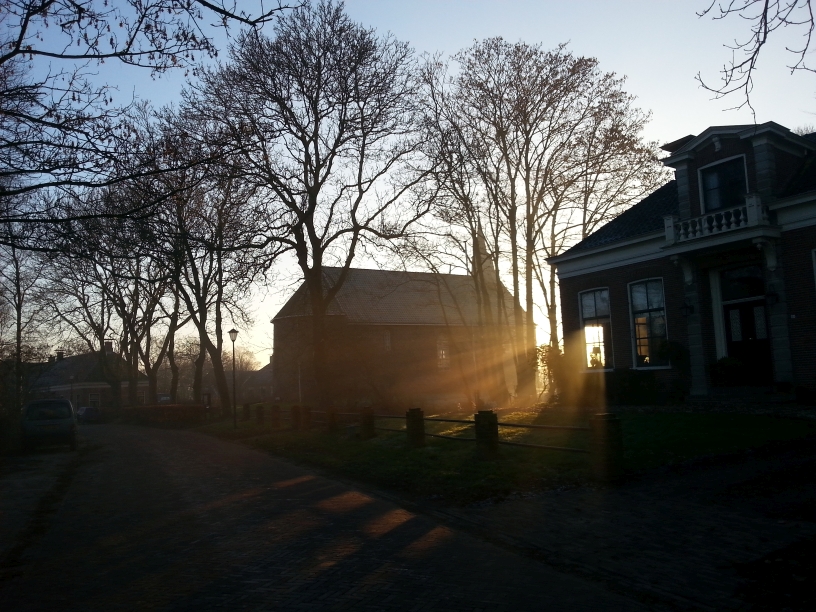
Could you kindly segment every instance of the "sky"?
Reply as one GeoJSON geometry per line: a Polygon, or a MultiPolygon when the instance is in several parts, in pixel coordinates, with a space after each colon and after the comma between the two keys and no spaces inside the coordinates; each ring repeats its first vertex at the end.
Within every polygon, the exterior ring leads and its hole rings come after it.
{"type": "MultiPolygon", "coordinates": [[[[718,21],[695,14],[708,6],[709,0],[574,0],[557,2],[538,0],[346,0],[346,11],[356,21],[410,43],[417,53],[439,53],[449,56],[481,39],[500,36],[511,42],[540,43],[546,50],[566,42],[574,54],[598,58],[600,69],[627,77],[625,89],[637,97],[637,105],[653,114],[645,136],[664,144],[690,134],[698,134],[710,125],[749,123],[755,121],[748,109],[728,110],[743,101],[737,94],[717,100],[694,79],[698,72],[711,84],[718,84],[719,72],[732,55],[725,45],[749,36],[745,22],[734,17],[718,21]]],[[[797,33],[783,31],[770,42],[759,62],[752,98],[757,122],[774,121],[792,129],[816,123],[816,75],[802,72],[792,75],[787,67],[793,59],[784,47],[799,44],[797,33]]],[[[118,100],[125,101],[134,95],[160,106],[177,100],[185,79],[179,71],[154,80],[145,71],[119,66],[102,71],[99,76],[119,88],[118,100]]],[[[281,289],[273,288],[255,299],[255,327],[239,337],[265,364],[271,349],[271,318],[291,293],[291,286],[281,289]]],[[[226,51],[227,37],[220,33],[217,38],[226,51]]]]}

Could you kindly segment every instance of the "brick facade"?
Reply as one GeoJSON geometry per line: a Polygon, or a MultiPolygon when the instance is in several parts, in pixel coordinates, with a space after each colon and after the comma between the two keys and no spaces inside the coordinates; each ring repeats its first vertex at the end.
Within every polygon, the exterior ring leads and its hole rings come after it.
{"type": "Polygon", "coordinates": [[[816,244],[816,133],[803,138],[772,122],[756,126],[720,126],[665,146],[670,155],[663,163],[675,169],[675,180],[552,261],[558,267],[567,354],[585,351],[578,294],[589,289],[608,287],[615,372],[635,368],[634,331],[629,310],[628,284],[642,279],[663,278],[668,342],[681,345],[689,359],[680,367],[673,361],[670,368],[654,372],[654,378],[664,389],[687,380],[691,394],[706,395],[716,386],[752,385],[775,386],[778,391],[800,390],[807,397],[816,398],[816,272],[813,267],[816,244]],[[738,182],[715,170],[717,162],[729,162],[739,156],[745,159],[746,192],[736,199],[738,182]],[[707,211],[701,203],[700,174],[707,173],[714,211],[707,211]],[[719,201],[721,192],[732,199],[719,201]]]}
{"type": "Polygon", "coordinates": [[[816,227],[807,227],[783,233],[782,254],[789,315],[788,323],[790,331],[791,353],[793,363],[795,380],[797,384],[810,389],[816,389],[816,283],[814,272],[813,252],[816,248],[816,227]]]}
{"type": "MultiPolygon", "coordinates": [[[[406,325],[370,325],[350,324],[341,317],[328,317],[328,365],[331,393],[338,404],[366,401],[378,404],[427,403],[451,404],[470,401],[477,391],[485,399],[499,402],[504,400],[507,392],[501,352],[492,347],[483,348],[486,340],[479,337],[479,328],[466,326],[406,325]],[[447,359],[440,359],[441,349],[447,353],[447,359]]],[[[318,401],[313,370],[311,343],[311,319],[306,316],[275,320],[274,349],[274,396],[278,401],[314,404],[318,401]]]]}
{"type": "MultiPolygon", "coordinates": [[[[583,350],[579,297],[580,292],[592,289],[608,288],[609,292],[613,353],[613,369],[619,371],[635,368],[634,335],[631,319],[629,297],[629,283],[654,278],[662,278],[663,284],[667,324],[667,341],[687,345],[685,318],[680,309],[683,303],[683,289],[682,272],[667,257],[628,266],[624,266],[564,279],[560,283],[563,326],[567,352],[583,350]]],[[[651,370],[662,389],[667,392],[675,381],[680,381],[683,375],[676,364],[668,368],[655,368],[651,370]]]]}

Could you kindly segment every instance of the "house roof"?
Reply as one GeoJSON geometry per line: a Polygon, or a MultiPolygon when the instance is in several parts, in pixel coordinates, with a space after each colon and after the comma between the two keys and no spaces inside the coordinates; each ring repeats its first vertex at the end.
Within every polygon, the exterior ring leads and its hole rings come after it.
{"type": "Polygon", "coordinates": [[[608,244],[622,241],[662,230],[664,226],[663,215],[679,215],[679,201],[676,181],[672,180],[591,234],[586,238],[566,251],[561,255],[571,254],[604,246],[608,244]]]}
{"type": "Polygon", "coordinates": [[[269,386],[272,381],[272,363],[269,363],[257,371],[249,372],[244,380],[243,386],[246,388],[251,387],[258,387],[269,386]]]}
{"type": "MultiPolygon", "coordinates": [[[[50,364],[39,377],[35,385],[37,387],[56,386],[74,384],[107,382],[103,374],[98,353],[87,353],[79,355],[65,357],[50,364]]],[[[126,363],[120,356],[109,354],[107,358],[116,360],[116,364],[121,370],[122,378],[126,376],[126,363]]],[[[146,376],[140,372],[139,379],[146,380],[146,376]]]]}
{"type": "MultiPolygon", "coordinates": [[[[679,215],[679,200],[677,190],[677,183],[673,180],[660,188],[600,228],[583,240],[560,255],[574,254],[614,243],[620,242],[662,230],[664,226],[663,215],[679,215]]],[[[810,154],[803,158],[800,166],[781,192],[779,197],[788,197],[816,190],[816,155],[810,154]]],[[[673,153],[690,148],[695,142],[699,143],[701,137],[691,137],[687,136],[663,147],[673,153]]],[[[744,132],[753,126],[715,126],[707,129],[701,136],[714,134],[726,131],[738,133],[744,132]]],[[[808,141],[816,143],[816,132],[800,137],[808,141]]],[[[769,121],[770,128],[782,127],[769,121]]]]}
{"type": "MultiPolygon", "coordinates": [[[[345,282],[329,307],[328,314],[343,316],[352,324],[454,325],[476,325],[480,322],[474,282],[469,275],[440,274],[351,268],[345,282]]],[[[283,318],[308,315],[312,312],[308,302],[308,293],[304,283],[273,318],[273,323],[283,318]]],[[[329,284],[335,283],[342,269],[326,267],[323,274],[329,284]]],[[[508,312],[512,312],[512,297],[502,285],[502,291],[508,312]]],[[[491,296],[495,310],[495,291],[490,291],[491,296]]]]}

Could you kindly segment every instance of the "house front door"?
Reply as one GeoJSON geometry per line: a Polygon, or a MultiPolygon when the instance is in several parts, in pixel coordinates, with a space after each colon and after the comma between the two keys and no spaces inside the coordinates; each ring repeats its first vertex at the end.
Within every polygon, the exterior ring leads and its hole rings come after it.
{"type": "Polygon", "coordinates": [[[723,308],[728,356],[737,360],[741,363],[739,384],[763,386],[771,384],[773,380],[772,362],[764,298],[725,304],[723,308]]]}

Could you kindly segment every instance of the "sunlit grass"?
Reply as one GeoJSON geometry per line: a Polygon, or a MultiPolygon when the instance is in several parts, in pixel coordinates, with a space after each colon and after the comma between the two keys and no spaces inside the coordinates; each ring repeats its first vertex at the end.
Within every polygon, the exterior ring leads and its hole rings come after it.
{"type": "MultiPolygon", "coordinates": [[[[418,449],[407,448],[405,432],[379,432],[373,440],[363,441],[357,437],[357,427],[349,418],[341,419],[339,433],[327,433],[319,415],[313,415],[313,429],[299,432],[289,430],[284,410],[283,428],[272,430],[268,420],[263,424],[256,424],[254,419],[239,422],[235,431],[231,418],[202,426],[197,430],[226,439],[239,440],[263,450],[346,477],[355,479],[415,497],[437,499],[445,503],[464,504],[490,498],[501,498],[516,492],[537,491],[586,483],[590,479],[589,455],[549,450],[501,446],[498,461],[489,461],[477,459],[474,442],[427,437],[427,447],[418,449]]],[[[816,422],[770,416],[672,413],[621,414],[624,442],[624,464],[627,472],[639,472],[704,456],[720,455],[816,434],[816,422]]],[[[540,430],[500,427],[500,440],[570,448],[589,449],[590,433],[585,431],[540,430]]],[[[580,411],[561,408],[550,408],[540,411],[503,412],[499,417],[499,423],[563,425],[585,427],[589,425],[589,415],[580,411]]],[[[426,432],[462,438],[474,438],[473,424],[425,421],[426,432]]],[[[405,427],[403,419],[376,419],[377,426],[400,429],[405,427]]],[[[467,414],[439,415],[426,411],[426,417],[435,416],[467,420],[473,417],[467,414]]]]}

